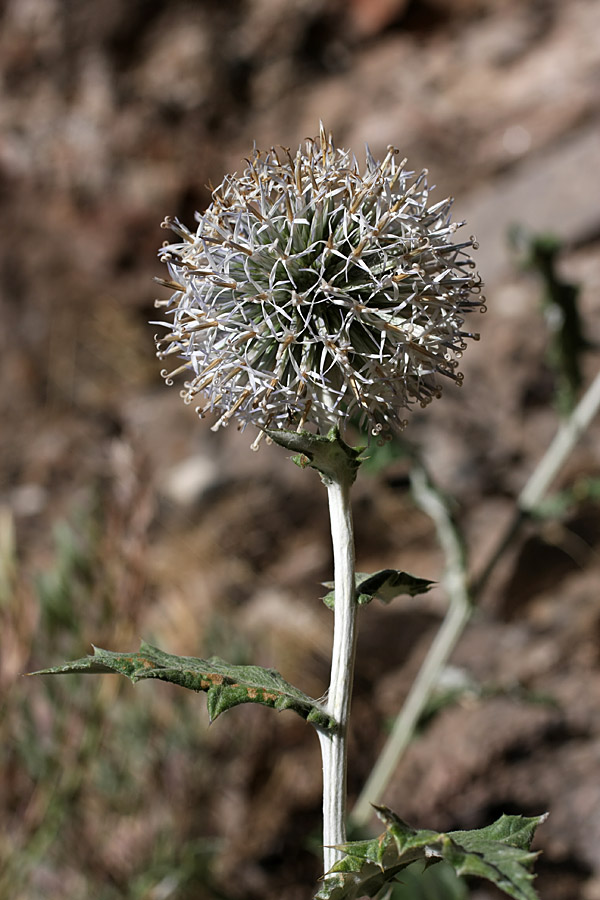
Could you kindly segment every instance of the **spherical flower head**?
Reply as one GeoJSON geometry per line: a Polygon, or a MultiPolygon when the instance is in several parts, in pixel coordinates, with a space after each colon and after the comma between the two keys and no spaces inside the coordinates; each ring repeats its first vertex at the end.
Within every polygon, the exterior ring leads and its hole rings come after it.
{"type": "Polygon", "coordinates": [[[165,336],[157,337],[158,358],[173,354],[184,363],[162,373],[169,384],[180,372],[189,374],[181,393],[186,403],[201,398],[198,414],[217,413],[216,429],[232,420],[266,429],[312,428],[323,432],[357,417],[377,434],[402,425],[401,412],[416,402],[424,406],[441,393],[441,376],[460,384],[463,376],[456,370],[467,340],[479,336],[463,329],[465,313],[485,307],[469,250],[477,247],[474,238],[453,244],[452,237],[460,224],[450,222],[451,198],[430,205],[426,170],[415,177],[391,146],[381,163],[368,152],[363,173],[350,151],[337,149],[322,127],[319,139],[309,140],[293,157],[287,149],[255,150],[243,174],[228,176],[212,194],[212,201],[193,233],[177,220],[167,219],[163,225],[176,233],[178,242],[164,245],[159,255],[169,268],[169,279],[159,280],[174,292],[168,301],[156,301],[170,315],[165,336]]]}

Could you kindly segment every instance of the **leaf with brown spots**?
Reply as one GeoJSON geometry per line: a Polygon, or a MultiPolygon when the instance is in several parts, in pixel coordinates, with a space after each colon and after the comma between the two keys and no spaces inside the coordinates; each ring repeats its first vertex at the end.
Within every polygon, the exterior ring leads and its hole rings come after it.
{"type": "Polygon", "coordinates": [[[129,677],[132,682],[153,678],[179,685],[194,691],[207,693],[207,705],[210,721],[214,720],[223,712],[242,703],[258,703],[278,710],[291,709],[316,727],[332,731],[336,725],[323,710],[320,704],[286,681],[276,670],[253,666],[235,666],[215,657],[206,660],[193,657],[183,657],[169,654],[143,642],[138,653],[117,653],[94,647],[94,654],[67,664],[38,671],[31,674],[116,673],[129,677]]]}

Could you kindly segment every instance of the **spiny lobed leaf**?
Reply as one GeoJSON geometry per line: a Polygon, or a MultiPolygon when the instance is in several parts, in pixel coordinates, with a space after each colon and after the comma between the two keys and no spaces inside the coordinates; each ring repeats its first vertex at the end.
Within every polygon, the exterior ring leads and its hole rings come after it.
{"type": "MultiPolygon", "coordinates": [[[[393,569],[385,569],[372,574],[355,573],[355,581],[358,605],[366,605],[375,597],[387,604],[400,595],[414,596],[428,591],[435,582],[414,576],[402,571],[393,569]]],[[[322,599],[326,606],[333,610],[335,602],[334,590],[330,590],[322,599]]],[[[333,582],[325,582],[324,587],[333,588],[333,582]]]]}
{"type": "Polygon", "coordinates": [[[207,705],[210,721],[214,720],[223,712],[241,703],[258,703],[278,710],[291,709],[315,726],[329,730],[335,730],[335,722],[322,710],[319,703],[290,684],[275,670],[254,666],[242,666],[230,665],[216,656],[206,660],[190,657],[182,657],[170,654],[142,642],[139,652],[130,654],[113,652],[94,647],[94,655],[59,666],[41,670],[32,674],[101,673],[118,673],[129,677],[132,682],[153,678],[179,685],[198,692],[203,691],[207,693],[207,705]]]}
{"type": "Polygon", "coordinates": [[[379,816],[386,824],[386,831],[375,839],[344,844],[339,847],[346,855],[327,874],[315,900],[357,900],[364,897],[373,897],[411,863],[420,859],[429,864],[444,860],[452,866],[458,875],[471,875],[486,878],[515,900],[536,900],[537,895],[532,885],[534,876],[531,872],[531,867],[538,854],[529,850],[536,827],[547,817],[502,816],[492,825],[477,830],[440,833],[434,831],[413,829],[386,807],[376,807],[379,816]]]}

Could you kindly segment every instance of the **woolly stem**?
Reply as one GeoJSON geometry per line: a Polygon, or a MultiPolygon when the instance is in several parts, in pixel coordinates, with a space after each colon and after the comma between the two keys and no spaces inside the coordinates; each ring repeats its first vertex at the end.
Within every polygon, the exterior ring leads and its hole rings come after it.
{"type": "Polygon", "coordinates": [[[347,735],[352,690],[356,643],[356,605],[354,563],[354,543],[350,499],[350,485],[345,478],[335,479],[324,479],[328,492],[334,562],[334,591],[335,595],[334,628],[330,683],[325,710],[336,720],[337,728],[333,733],[319,732],[323,765],[323,825],[324,869],[326,873],[343,854],[333,846],[346,841],[346,801],[347,735]]]}

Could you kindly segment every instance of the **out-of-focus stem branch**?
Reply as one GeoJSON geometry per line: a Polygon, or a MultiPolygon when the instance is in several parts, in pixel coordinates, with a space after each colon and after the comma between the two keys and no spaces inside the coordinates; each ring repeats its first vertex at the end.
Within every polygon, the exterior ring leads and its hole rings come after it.
{"type": "Polygon", "coordinates": [[[598,373],[569,417],[559,428],[553,440],[519,495],[517,502],[515,514],[481,572],[472,583],[471,590],[474,597],[478,596],[486,585],[491,574],[518,532],[523,521],[539,505],[553,481],[580,438],[590,425],[600,406],[600,373],[598,373]]]}
{"type": "Polygon", "coordinates": [[[422,466],[415,463],[411,472],[412,489],[418,504],[434,521],[440,543],[444,551],[446,566],[443,579],[450,601],[449,610],[433,642],[416,679],[396,720],[391,734],[352,811],[352,822],[358,826],[365,825],[371,814],[371,803],[378,802],[413,734],[432,691],[470,616],[472,607],[467,584],[467,573],[464,544],[446,502],[440,493],[432,484],[422,466]]]}
{"type": "Polygon", "coordinates": [[[557,474],[600,408],[600,372],[595,378],[570,416],[562,425],[518,497],[515,514],[478,577],[469,582],[462,537],[440,493],[431,483],[422,467],[416,464],[411,475],[413,491],[419,504],[433,519],[445,557],[446,565],[443,580],[449,599],[448,611],[395,723],[393,730],[352,812],[352,821],[356,826],[365,825],[371,814],[370,803],[378,803],[410,740],[440,675],[470,618],[474,605],[498,563],[512,542],[526,517],[539,505],[557,474]]]}

